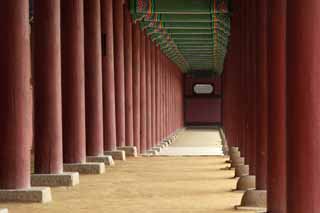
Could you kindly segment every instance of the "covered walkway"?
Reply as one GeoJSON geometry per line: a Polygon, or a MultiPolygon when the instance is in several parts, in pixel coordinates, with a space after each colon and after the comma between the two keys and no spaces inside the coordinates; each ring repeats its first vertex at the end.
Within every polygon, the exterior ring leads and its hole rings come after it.
{"type": "MultiPolygon", "coordinates": [[[[48,212],[49,213],[73,212],[82,213],[103,213],[107,212],[118,213],[134,213],[149,212],[164,213],[168,212],[181,213],[195,212],[196,213],[230,213],[234,212],[243,213],[247,211],[238,211],[234,210],[234,206],[240,203],[242,193],[230,191],[235,187],[237,179],[233,179],[234,171],[230,170],[221,170],[225,165],[226,157],[220,156],[210,157],[147,157],[131,158],[125,162],[117,161],[115,167],[108,168],[106,173],[102,175],[91,175],[81,176],[81,184],[73,188],[56,188],[52,189],[52,193],[54,201],[48,204],[1,204],[0,206],[5,206],[9,208],[11,213],[29,212],[36,213],[48,212]]],[[[192,146],[196,148],[198,143],[200,148],[203,144],[214,144],[221,149],[221,140],[217,135],[217,130],[189,130],[180,133],[176,143],[172,145],[173,147],[182,146],[192,146]]]]}

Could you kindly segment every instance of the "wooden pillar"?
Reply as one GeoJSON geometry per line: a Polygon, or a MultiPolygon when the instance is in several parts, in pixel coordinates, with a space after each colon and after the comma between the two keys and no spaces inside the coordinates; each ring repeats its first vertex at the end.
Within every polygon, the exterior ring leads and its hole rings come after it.
{"type": "Polygon", "coordinates": [[[286,207],[287,203],[286,182],[286,104],[286,4],[287,0],[271,0],[268,4],[269,11],[268,12],[268,45],[268,67],[269,111],[269,118],[268,133],[269,137],[268,142],[268,184],[267,188],[268,204],[268,212],[281,213],[287,213],[286,207]]]}
{"type": "Polygon", "coordinates": [[[118,147],[125,147],[125,83],[124,60],[124,17],[123,0],[113,0],[113,8],[114,14],[113,12],[114,46],[114,58],[115,80],[115,89],[116,111],[116,122],[117,144],[118,147]]]}
{"type": "Polygon", "coordinates": [[[33,27],[34,45],[33,49],[34,63],[34,132],[35,158],[35,174],[59,174],[63,172],[62,143],[62,112],[61,81],[61,48],[60,25],[60,1],[40,0],[35,0],[33,4],[35,21],[33,27]]]}
{"type": "Polygon", "coordinates": [[[155,63],[156,65],[155,70],[155,77],[156,91],[155,96],[156,94],[156,127],[155,125],[156,131],[156,145],[158,144],[161,139],[161,135],[160,118],[160,96],[161,98],[160,91],[160,54],[159,47],[156,48],[155,57],[155,63]]]}
{"type": "Polygon", "coordinates": [[[86,144],[87,156],[102,156],[104,151],[103,130],[103,104],[102,81],[102,63],[101,40],[101,15],[100,0],[91,0],[89,1],[84,1],[84,15],[85,37],[85,87],[86,103],[85,107],[86,115],[86,144]]]}
{"type": "Polygon", "coordinates": [[[305,1],[301,0],[291,0],[287,2],[287,102],[287,139],[288,143],[287,150],[287,182],[287,202],[287,212],[293,213],[308,212],[318,212],[320,208],[320,189],[318,186],[320,170],[319,164],[320,160],[319,150],[320,131],[320,113],[319,88],[320,74],[319,70],[320,46],[319,33],[320,21],[320,2],[316,0],[305,1]]]}
{"type": "Polygon", "coordinates": [[[152,75],[151,73],[152,83],[152,147],[156,146],[157,137],[156,136],[156,60],[156,49],[155,44],[152,43],[151,61],[152,67],[152,71],[151,69],[152,75]]]}
{"type": "Polygon", "coordinates": [[[84,69],[85,65],[84,60],[84,32],[83,1],[73,0],[65,0],[61,2],[61,29],[62,51],[62,94],[63,128],[63,159],[64,163],[82,163],[86,161],[86,147],[85,140],[86,142],[85,127],[85,93],[84,86],[85,88],[84,69]]]}
{"type": "Polygon", "coordinates": [[[146,126],[147,145],[146,143],[147,150],[151,149],[152,147],[152,134],[151,115],[151,91],[152,87],[151,86],[151,71],[152,73],[151,66],[151,42],[149,38],[147,38],[146,43],[146,94],[147,98],[146,103],[146,124],[147,128],[146,126]]]}
{"type": "Polygon", "coordinates": [[[140,70],[140,147],[141,153],[145,152],[147,147],[146,146],[147,141],[146,128],[147,128],[146,115],[147,110],[146,107],[146,79],[146,37],[143,31],[141,32],[140,51],[140,65],[141,63],[140,70]]]}
{"type": "Polygon", "coordinates": [[[116,132],[115,99],[115,89],[114,60],[113,27],[113,0],[101,0],[101,19],[102,41],[102,53],[103,91],[103,102],[104,140],[104,151],[112,151],[116,150],[116,132]]]}
{"type": "Polygon", "coordinates": [[[267,190],[267,154],[268,132],[268,81],[267,58],[267,0],[257,1],[257,104],[258,108],[257,127],[256,159],[256,188],[259,190],[267,190]]]}
{"type": "Polygon", "coordinates": [[[30,69],[30,32],[28,20],[29,16],[29,1],[25,0],[4,0],[0,2],[0,24],[1,28],[0,37],[0,98],[1,102],[0,107],[0,142],[1,146],[0,155],[0,189],[22,189],[30,187],[30,159],[32,135],[32,94],[30,82],[31,78],[30,69]]]}
{"type": "Polygon", "coordinates": [[[140,145],[140,69],[141,71],[140,62],[141,61],[140,54],[140,50],[141,34],[138,23],[134,23],[136,24],[133,24],[133,83],[134,81],[133,88],[133,127],[134,131],[133,132],[134,144],[137,148],[138,152],[141,152],[140,145]]]}
{"type": "Polygon", "coordinates": [[[134,144],[133,133],[134,135],[133,128],[133,78],[132,74],[133,76],[132,50],[132,20],[130,14],[129,9],[127,5],[125,5],[125,19],[124,23],[125,29],[124,44],[124,50],[125,58],[124,56],[125,72],[125,117],[126,119],[125,124],[126,145],[129,146],[133,146],[134,144]]]}

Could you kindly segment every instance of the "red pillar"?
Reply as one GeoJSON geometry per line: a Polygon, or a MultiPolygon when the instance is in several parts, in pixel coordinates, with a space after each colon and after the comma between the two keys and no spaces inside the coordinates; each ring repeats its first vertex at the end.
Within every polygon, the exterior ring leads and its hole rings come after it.
{"type": "Polygon", "coordinates": [[[288,143],[287,150],[287,172],[288,170],[287,179],[288,183],[287,196],[288,196],[287,211],[291,213],[312,212],[319,212],[320,206],[320,189],[318,185],[319,181],[320,169],[319,165],[320,159],[319,150],[320,130],[320,106],[319,91],[320,71],[319,73],[320,43],[319,37],[320,35],[320,1],[314,0],[307,1],[299,0],[291,0],[287,2],[287,102],[287,139],[288,143]]]}
{"type": "Polygon", "coordinates": [[[257,2],[257,54],[257,93],[258,97],[257,102],[258,108],[257,133],[256,156],[256,188],[259,190],[267,190],[267,154],[268,132],[268,89],[267,52],[267,0],[262,0],[257,2]]]}
{"type": "Polygon", "coordinates": [[[63,159],[64,163],[81,163],[86,161],[85,128],[85,93],[84,88],[85,84],[84,79],[84,36],[83,1],[73,0],[65,0],[61,2],[61,29],[62,51],[62,88],[63,134],[63,159]]]}
{"type": "Polygon", "coordinates": [[[129,146],[134,146],[133,133],[133,87],[133,83],[132,78],[133,80],[133,76],[132,49],[132,20],[130,16],[129,8],[125,4],[125,19],[124,24],[125,28],[124,41],[124,50],[125,58],[124,56],[125,72],[125,116],[126,120],[125,121],[125,125],[126,145],[129,146]]]}
{"type": "Polygon", "coordinates": [[[146,48],[146,37],[143,31],[142,33],[141,31],[140,53],[140,62],[141,66],[140,73],[140,145],[141,153],[144,153],[146,150],[146,139],[147,141],[146,129],[147,125],[146,120],[146,111],[147,113],[146,106],[146,52],[145,54],[146,48]]]}
{"type": "Polygon", "coordinates": [[[275,213],[287,213],[286,206],[287,202],[286,191],[286,115],[286,4],[286,0],[271,0],[268,4],[269,11],[268,18],[268,42],[269,46],[268,51],[268,70],[269,108],[269,119],[273,122],[269,122],[268,131],[269,138],[268,143],[268,186],[267,190],[268,196],[268,212],[275,213]]]}
{"type": "Polygon", "coordinates": [[[34,44],[33,53],[34,59],[34,131],[35,153],[35,173],[40,174],[55,174],[62,173],[63,169],[62,148],[62,123],[61,70],[61,50],[60,27],[60,1],[40,0],[36,0],[33,5],[34,9],[34,14],[35,20],[33,28],[34,44]]]}
{"type": "Polygon", "coordinates": [[[155,127],[156,131],[156,139],[155,143],[158,144],[161,139],[160,133],[161,135],[160,126],[160,88],[160,54],[159,47],[157,47],[155,51],[155,65],[156,63],[155,72],[155,81],[156,91],[155,95],[156,101],[156,123],[155,127]]]}
{"type": "Polygon", "coordinates": [[[113,27],[113,0],[101,0],[101,19],[102,41],[102,61],[103,83],[103,104],[104,138],[104,151],[112,151],[116,150],[116,127],[115,104],[115,89],[114,60],[113,27]]]}
{"type": "Polygon", "coordinates": [[[156,140],[157,142],[156,133],[156,72],[156,65],[155,60],[156,48],[154,44],[152,43],[151,61],[152,66],[151,73],[152,71],[151,77],[152,79],[151,83],[152,81],[152,147],[156,146],[156,140]]]}
{"type": "Polygon", "coordinates": [[[115,83],[116,117],[116,121],[117,143],[117,147],[121,147],[125,146],[125,83],[124,60],[124,19],[123,0],[113,0],[113,7],[114,11],[113,15],[114,19],[113,27],[114,31],[114,59],[115,79],[115,83]]]}
{"type": "Polygon", "coordinates": [[[137,24],[133,24],[133,83],[134,81],[133,88],[133,127],[134,131],[133,132],[134,144],[137,148],[138,152],[140,152],[140,99],[140,45],[141,37],[140,39],[141,33],[139,28],[139,24],[135,23],[137,24]]]}
{"type": "Polygon", "coordinates": [[[30,187],[30,159],[32,135],[32,104],[30,78],[31,80],[30,69],[30,33],[28,20],[29,14],[28,8],[29,1],[25,0],[4,0],[0,2],[0,24],[1,28],[0,39],[0,98],[1,102],[0,107],[0,142],[1,146],[0,163],[0,189],[23,189],[30,187]]]}
{"type": "Polygon", "coordinates": [[[98,156],[103,155],[104,148],[103,133],[103,123],[102,78],[102,63],[101,40],[101,15],[100,0],[92,0],[88,1],[84,1],[84,15],[85,37],[85,92],[86,100],[85,104],[86,118],[86,144],[87,156],[98,156]]]}
{"type": "Polygon", "coordinates": [[[151,139],[152,134],[151,117],[151,74],[151,42],[149,38],[147,38],[146,43],[146,94],[147,98],[146,107],[147,111],[146,116],[146,123],[147,129],[146,127],[147,145],[147,150],[151,149],[152,147],[152,137],[151,139]]]}

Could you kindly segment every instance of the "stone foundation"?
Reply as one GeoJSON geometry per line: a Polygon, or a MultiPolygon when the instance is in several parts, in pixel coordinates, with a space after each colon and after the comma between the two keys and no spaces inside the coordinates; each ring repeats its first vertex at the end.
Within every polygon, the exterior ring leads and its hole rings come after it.
{"type": "Polygon", "coordinates": [[[10,190],[0,190],[0,202],[18,202],[37,203],[46,203],[51,201],[52,200],[51,193],[51,189],[47,187],[32,187],[28,189],[10,190]]]}
{"type": "Polygon", "coordinates": [[[267,191],[265,190],[249,190],[244,193],[244,194],[241,201],[241,205],[240,206],[236,206],[236,209],[241,210],[248,210],[261,211],[265,211],[267,207],[267,191]]]}
{"type": "Polygon", "coordinates": [[[237,183],[236,191],[237,190],[242,191],[251,190],[256,188],[256,177],[252,175],[248,175],[250,176],[246,176],[240,177],[237,183]]]}
{"type": "Polygon", "coordinates": [[[67,186],[65,187],[74,186],[78,184],[79,184],[79,173],[77,172],[69,172],[71,173],[65,172],[67,173],[57,174],[33,174],[31,177],[31,185],[34,186],[45,186],[54,187],[67,186]]]}
{"type": "Polygon", "coordinates": [[[121,150],[116,150],[114,151],[105,151],[104,153],[105,155],[109,155],[112,156],[113,160],[120,160],[125,161],[126,159],[126,155],[125,151],[121,150]]]}
{"type": "Polygon", "coordinates": [[[85,159],[87,159],[87,162],[94,162],[103,163],[107,166],[114,166],[115,164],[113,159],[111,155],[106,155],[102,156],[89,156],[85,159]]]}
{"type": "Polygon", "coordinates": [[[77,172],[80,174],[101,174],[105,173],[105,164],[103,163],[91,163],[87,162],[89,163],[80,163],[68,164],[64,164],[64,171],[71,172],[77,172]]]}
{"type": "Polygon", "coordinates": [[[241,165],[236,167],[235,168],[235,177],[239,177],[248,176],[249,174],[249,165],[241,165]]]}
{"type": "Polygon", "coordinates": [[[138,155],[137,148],[134,146],[128,146],[124,147],[119,147],[118,150],[120,150],[125,151],[126,157],[137,157],[138,155]]]}

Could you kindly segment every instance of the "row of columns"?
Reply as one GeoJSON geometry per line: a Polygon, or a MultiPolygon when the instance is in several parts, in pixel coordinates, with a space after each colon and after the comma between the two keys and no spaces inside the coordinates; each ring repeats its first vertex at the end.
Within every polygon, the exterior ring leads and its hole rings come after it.
{"type": "Polygon", "coordinates": [[[139,153],[146,153],[170,135],[183,126],[183,79],[181,71],[162,53],[160,49],[131,18],[127,4],[123,1],[95,0],[86,1],[72,0],[57,1],[45,0],[34,0],[34,23],[32,29],[32,52],[31,49],[28,0],[6,0],[0,2],[0,23],[2,30],[0,34],[0,117],[1,122],[0,135],[1,146],[0,155],[0,189],[30,189],[31,148],[34,140],[35,174],[64,174],[64,164],[86,164],[88,157],[98,157],[124,147],[137,147],[139,153]],[[31,60],[33,65],[31,70],[31,60]]]}
{"type": "MultiPolygon", "coordinates": [[[[317,212],[320,207],[318,200],[320,192],[317,182],[318,175],[320,171],[318,152],[320,147],[316,141],[320,138],[319,130],[320,122],[320,104],[317,83],[320,79],[318,57],[319,59],[319,31],[320,19],[319,15],[320,5],[319,1],[308,1],[296,0],[292,1],[280,0],[250,1],[233,1],[235,10],[232,20],[232,32],[229,52],[226,63],[224,77],[224,128],[230,146],[238,147],[250,168],[250,174],[256,176],[255,189],[261,192],[255,194],[264,197],[265,204],[258,207],[267,207],[268,212],[284,213],[289,212],[317,212]],[[308,15],[303,15],[304,11],[308,11],[308,15]],[[266,195],[261,195],[264,190],[266,195]],[[232,106],[240,106],[236,108],[232,106]]],[[[248,201],[248,194],[253,193],[250,189],[244,195],[242,204],[249,206],[254,204],[248,201]]]]}

